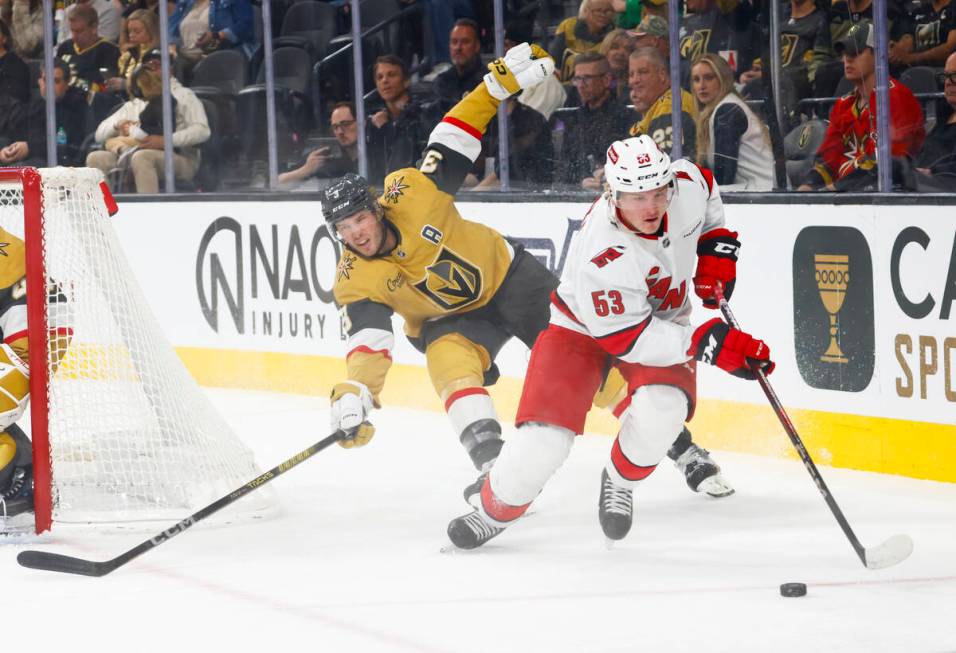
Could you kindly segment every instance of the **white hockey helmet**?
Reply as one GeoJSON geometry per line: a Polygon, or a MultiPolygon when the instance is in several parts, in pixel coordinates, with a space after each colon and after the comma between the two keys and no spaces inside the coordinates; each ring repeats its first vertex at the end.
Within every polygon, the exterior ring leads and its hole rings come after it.
{"type": "Polygon", "coordinates": [[[653,139],[646,134],[635,137],[616,141],[608,148],[604,174],[613,199],[617,199],[619,193],[633,193],[647,191],[669,185],[673,179],[670,157],[661,150],[653,139]]]}

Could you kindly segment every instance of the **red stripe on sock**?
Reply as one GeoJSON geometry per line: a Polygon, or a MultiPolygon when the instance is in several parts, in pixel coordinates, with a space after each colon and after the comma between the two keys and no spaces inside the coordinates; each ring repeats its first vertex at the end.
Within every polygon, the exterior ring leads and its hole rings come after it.
{"type": "Polygon", "coordinates": [[[444,116],[443,121],[461,129],[479,141],[482,139],[482,132],[469,124],[459,119],[449,116],[444,116]]]}
{"type": "Polygon", "coordinates": [[[445,408],[446,412],[450,410],[451,405],[456,401],[466,396],[480,394],[486,395],[490,394],[483,388],[479,387],[470,387],[452,393],[445,402],[445,408]]]}
{"type": "Polygon", "coordinates": [[[612,447],[611,456],[612,463],[620,475],[625,479],[632,481],[637,481],[642,480],[648,476],[653,472],[657,465],[648,466],[646,467],[637,465],[628,460],[621,449],[618,438],[616,438],[612,447]]]}
{"type": "Polygon", "coordinates": [[[492,489],[489,476],[485,480],[480,492],[483,509],[487,515],[499,522],[508,522],[513,521],[522,516],[530,506],[530,502],[521,506],[512,506],[503,502],[496,497],[492,489]]]}

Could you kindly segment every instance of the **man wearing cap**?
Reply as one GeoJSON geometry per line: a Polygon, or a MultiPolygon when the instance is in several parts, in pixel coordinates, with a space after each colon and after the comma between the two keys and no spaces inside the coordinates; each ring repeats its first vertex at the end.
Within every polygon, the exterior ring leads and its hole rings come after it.
{"type": "Polygon", "coordinates": [[[658,49],[665,57],[669,56],[669,34],[667,21],[659,16],[647,15],[635,29],[628,31],[629,35],[635,38],[635,49],[649,47],[658,49]]]}
{"type": "MultiPolygon", "coordinates": [[[[873,26],[868,21],[862,21],[852,27],[845,36],[834,44],[834,49],[842,58],[845,76],[854,86],[854,91],[837,101],[830,112],[828,129],[823,142],[817,152],[815,164],[806,181],[798,190],[872,190],[876,188],[876,114],[874,32],[873,26]]],[[[920,105],[911,91],[897,80],[891,78],[889,87],[891,152],[893,157],[914,157],[919,151],[925,137],[924,120],[920,105]]]]}

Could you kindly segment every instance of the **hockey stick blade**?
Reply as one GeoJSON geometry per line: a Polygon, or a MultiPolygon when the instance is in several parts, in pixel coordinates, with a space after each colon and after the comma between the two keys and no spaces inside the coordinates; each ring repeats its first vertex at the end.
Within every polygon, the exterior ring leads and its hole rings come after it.
{"type": "Polygon", "coordinates": [[[333,443],[348,437],[347,433],[340,429],[233,491],[170,527],[111,560],[99,562],[53,553],[31,550],[24,551],[18,554],[17,561],[21,566],[34,569],[98,577],[106,575],[135,558],[183,532],[195,524],[265,484],[308,459],[333,443]]]}
{"type": "Polygon", "coordinates": [[[19,553],[16,560],[21,566],[33,569],[51,571],[96,577],[101,577],[111,572],[118,566],[111,561],[97,562],[54,553],[41,551],[27,550],[19,553]]]}
{"type": "MultiPolygon", "coordinates": [[[[880,569],[895,565],[907,558],[913,550],[913,541],[907,535],[895,535],[877,547],[867,548],[862,545],[836,501],[812,459],[783,405],[770,383],[764,370],[754,365],[753,370],[755,377],[809,474],[831,512],[863,565],[869,569],[880,569]]],[[[718,283],[715,292],[719,308],[727,322],[734,328],[739,330],[740,326],[723,294],[723,290],[718,283]]]]}
{"type": "Polygon", "coordinates": [[[896,534],[878,546],[865,549],[865,566],[869,569],[883,569],[896,565],[910,556],[914,548],[913,540],[906,534],[896,534]]]}

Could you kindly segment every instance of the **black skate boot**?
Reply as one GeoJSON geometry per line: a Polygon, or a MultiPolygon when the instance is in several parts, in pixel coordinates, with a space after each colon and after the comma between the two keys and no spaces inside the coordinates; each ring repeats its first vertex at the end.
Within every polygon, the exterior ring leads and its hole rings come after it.
{"type": "Polygon", "coordinates": [[[466,550],[475,549],[502,532],[505,528],[496,526],[488,522],[476,509],[475,511],[452,520],[449,524],[447,532],[451,541],[456,547],[466,550]]]}
{"type": "MultiPolygon", "coordinates": [[[[463,498],[468,504],[477,509],[481,488],[501,450],[504,441],[500,439],[500,426],[491,420],[485,420],[476,424],[485,424],[482,428],[495,434],[495,437],[483,441],[469,450],[469,454],[475,466],[479,471],[479,477],[463,489],[463,498]],[[499,430],[494,431],[495,427],[499,430]]],[[[473,425],[466,429],[466,434],[472,429],[473,425]]],[[[465,435],[461,441],[465,443],[465,435]]]]}
{"type": "Polygon", "coordinates": [[[696,492],[703,492],[713,497],[724,497],[733,494],[735,490],[725,481],[720,473],[720,469],[710,456],[708,451],[693,444],[675,460],[675,465],[684,475],[689,488],[696,492]]]}
{"type": "Polygon", "coordinates": [[[599,520],[605,536],[610,540],[619,540],[624,538],[631,528],[633,515],[633,494],[632,490],[615,484],[609,476],[606,470],[602,470],[601,489],[599,500],[599,520]]]}
{"type": "Polygon", "coordinates": [[[487,472],[482,472],[477,478],[477,479],[463,489],[463,496],[466,502],[473,507],[477,508],[480,497],[480,492],[488,474],[487,472]]]}
{"type": "Polygon", "coordinates": [[[683,474],[689,488],[695,492],[704,492],[710,496],[718,498],[728,496],[734,493],[734,488],[729,485],[720,473],[720,468],[710,456],[709,452],[695,444],[691,440],[691,435],[686,426],[667,454],[673,461],[678,470],[683,474]]]}

